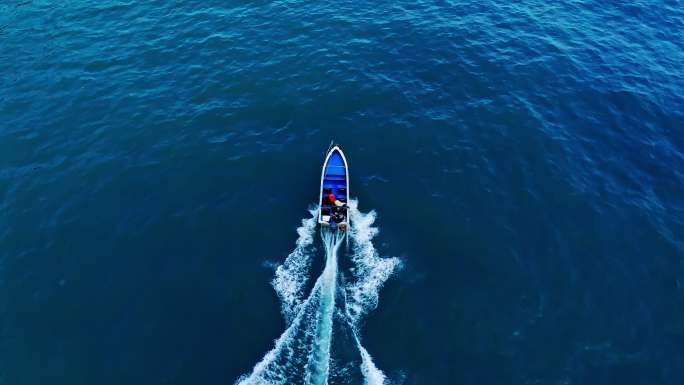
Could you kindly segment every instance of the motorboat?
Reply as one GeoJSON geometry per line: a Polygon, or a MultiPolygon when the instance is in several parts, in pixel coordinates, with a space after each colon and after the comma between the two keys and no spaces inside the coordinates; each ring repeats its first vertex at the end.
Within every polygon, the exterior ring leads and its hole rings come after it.
{"type": "Polygon", "coordinates": [[[327,151],[321,174],[320,193],[319,199],[320,205],[318,222],[323,226],[328,226],[334,230],[346,231],[349,226],[348,204],[349,196],[349,172],[347,160],[340,146],[333,142],[327,151]]]}

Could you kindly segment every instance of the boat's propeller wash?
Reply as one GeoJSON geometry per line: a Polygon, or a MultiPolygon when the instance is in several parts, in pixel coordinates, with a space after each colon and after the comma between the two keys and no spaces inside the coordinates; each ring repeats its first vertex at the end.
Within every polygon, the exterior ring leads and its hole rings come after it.
{"type": "Polygon", "coordinates": [[[251,374],[244,375],[235,383],[240,385],[285,384],[361,384],[378,385],[387,383],[385,374],[375,366],[370,355],[361,344],[359,325],[363,316],[378,305],[378,290],[401,263],[398,258],[381,258],[371,242],[378,230],[372,226],[375,219],[375,212],[361,213],[357,208],[357,201],[349,200],[349,217],[353,225],[348,232],[335,231],[323,225],[319,229],[325,255],[325,267],[311,287],[310,282],[310,268],[316,252],[315,237],[319,215],[319,206],[311,210],[312,217],[303,220],[295,248],[277,269],[272,283],[280,299],[287,327],[280,337],[275,341],[275,345],[252,370],[251,374]],[[343,255],[351,261],[350,269],[338,270],[338,254],[346,250],[345,236],[351,239],[351,248],[343,255]]]}

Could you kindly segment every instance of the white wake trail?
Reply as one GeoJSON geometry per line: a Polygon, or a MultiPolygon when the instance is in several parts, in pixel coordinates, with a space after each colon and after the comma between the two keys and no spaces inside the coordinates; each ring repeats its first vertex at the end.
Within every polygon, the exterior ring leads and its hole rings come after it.
{"type": "Polygon", "coordinates": [[[401,259],[394,257],[388,258],[380,256],[373,244],[372,239],[380,232],[373,225],[377,215],[374,210],[364,214],[358,210],[358,200],[350,200],[349,205],[352,224],[349,236],[351,237],[353,250],[350,258],[354,264],[351,272],[356,280],[346,286],[347,297],[351,299],[347,304],[347,311],[355,326],[363,316],[377,307],[379,299],[379,291],[387,280],[393,273],[401,268],[401,259]]]}
{"type": "Polygon", "coordinates": [[[326,251],[326,264],[323,272],[321,276],[321,281],[319,317],[316,329],[316,342],[312,353],[309,358],[309,370],[307,371],[306,384],[319,385],[327,385],[330,366],[330,351],[332,339],[333,317],[335,306],[335,296],[337,284],[337,253],[344,237],[344,234],[340,232],[333,232],[326,228],[321,229],[321,235],[326,251]]]}
{"type": "Polygon", "coordinates": [[[316,307],[315,303],[319,298],[323,282],[323,274],[317,280],[309,296],[298,308],[299,310],[286,330],[275,342],[275,347],[265,355],[261,361],[256,364],[249,376],[243,376],[237,380],[236,384],[241,385],[283,385],[291,383],[289,376],[296,373],[299,366],[305,365],[294,356],[297,352],[301,355],[303,350],[311,350],[297,344],[296,336],[303,332],[306,337],[312,335],[309,324],[318,319],[316,314],[311,315],[311,307],[316,307]],[[287,357],[283,363],[283,356],[287,357]]]}
{"type": "Polygon", "coordinates": [[[350,216],[352,224],[349,235],[352,241],[353,249],[351,257],[354,266],[351,270],[355,280],[345,287],[346,303],[346,312],[353,335],[361,356],[361,370],[366,385],[382,385],[386,383],[386,378],[383,372],[377,368],[367,350],[362,346],[358,329],[358,324],[363,316],[377,307],[379,299],[379,291],[389,277],[396,271],[401,268],[401,260],[397,258],[381,258],[371,241],[379,232],[377,228],[372,226],[376,218],[375,210],[364,214],[358,210],[358,200],[350,200],[349,204],[350,216]]]}
{"type": "Polygon", "coordinates": [[[378,306],[378,292],[390,275],[400,267],[400,260],[396,258],[381,258],[371,241],[378,232],[373,226],[376,216],[375,212],[363,213],[358,210],[358,201],[349,200],[351,228],[347,234],[340,231],[333,232],[326,228],[321,229],[321,239],[324,246],[326,262],[322,273],[316,280],[308,296],[304,299],[314,247],[317,207],[310,210],[312,217],[301,220],[303,225],[297,229],[299,235],[295,248],[276,270],[272,284],[281,300],[282,310],[287,322],[287,328],[275,342],[274,346],[253,369],[251,374],[242,376],[236,381],[236,385],[284,385],[289,384],[328,385],[331,376],[340,375],[331,365],[333,360],[340,360],[342,356],[333,359],[332,343],[334,336],[335,325],[349,331],[352,340],[348,340],[357,350],[360,363],[353,357],[344,362],[357,367],[365,385],[387,385],[386,376],[375,365],[369,353],[361,344],[359,325],[362,317],[378,306]],[[338,252],[345,237],[352,242],[352,251],[349,257],[353,266],[350,270],[352,279],[338,289],[338,252]],[[338,306],[336,294],[344,295],[344,299],[338,306]],[[335,314],[338,307],[343,316],[336,321],[335,314]]]}
{"type": "Polygon", "coordinates": [[[363,377],[364,377],[365,385],[382,385],[386,383],[386,378],[384,374],[381,370],[376,367],[370,355],[367,351],[361,344],[357,334],[355,334],[357,345],[361,355],[362,361],[361,369],[363,377]]]}
{"type": "Polygon", "coordinates": [[[308,241],[309,231],[314,232],[315,228],[308,227],[309,220],[303,220],[303,226],[298,229],[300,235],[296,248],[276,271],[274,286],[279,295],[293,301],[283,305],[284,310],[289,306],[287,315],[292,315],[291,322],[285,332],[276,340],[275,345],[254,368],[250,376],[242,376],[236,383],[240,385],[281,385],[293,383],[292,377],[300,378],[303,383],[309,385],[325,385],[329,376],[330,351],[332,338],[333,318],[337,285],[337,254],[343,239],[341,233],[333,233],[327,229],[321,229],[321,235],[326,251],[326,266],[316,281],[309,296],[302,302],[298,302],[306,280],[301,274],[308,271],[309,257],[304,250],[312,244],[308,241]],[[298,288],[299,292],[293,292],[291,288],[298,288]]]}
{"type": "Polygon", "coordinates": [[[296,247],[276,270],[272,284],[281,301],[282,312],[287,322],[291,322],[294,317],[297,313],[297,310],[301,303],[304,292],[304,287],[308,279],[308,273],[311,263],[311,257],[314,251],[313,245],[317,220],[318,207],[313,207],[309,209],[311,217],[302,220],[302,225],[296,230],[299,236],[296,242],[296,247]]]}

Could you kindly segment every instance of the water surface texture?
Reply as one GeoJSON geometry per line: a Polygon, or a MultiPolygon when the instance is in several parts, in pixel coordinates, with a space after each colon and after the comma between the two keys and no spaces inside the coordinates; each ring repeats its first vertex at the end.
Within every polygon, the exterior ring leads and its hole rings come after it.
{"type": "MultiPolygon", "coordinates": [[[[332,138],[341,144],[349,160],[352,192],[361,213],[373,213],[376,256],[402,264],[378,291],[377,308],[360,309],[355,330],[370,361],[391,384],[569,384],[684,384],[684,4],[680,1],[401,1],[219,1],[3,0],[0,8],[0,385],[232,384],[250,374],[292,322],[282,307],[308,297],[317,278],[330,276],[319,234],[313,231],[316,252],[302,286],[276,290],[279,270],[301,236],[302,220],[316,201],[323,153],[332,138]]],[[[320,278],[327,293],[351,285],[351,252],[337,254],[339,281],[320,278]]],[[[331,384],[359,378],[360,363],[346,376],[330,361],[308,377],[318,382],[327,369],[331,384]]],[[[330,312],[329,295],[317,303],[326,321],[330,312]]],[[[338,355],[335,328],[331,329],[330,354],[338,355]]]]}

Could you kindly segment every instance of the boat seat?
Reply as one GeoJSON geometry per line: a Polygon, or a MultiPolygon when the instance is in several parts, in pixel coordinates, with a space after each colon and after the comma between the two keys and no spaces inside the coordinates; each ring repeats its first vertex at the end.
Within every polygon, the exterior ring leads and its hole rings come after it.
{"type": "Polygon", "coordinates": [[[324,187],[323,189],[323,193],[325,194],[329,194],[332,193],[332,188],[328,187],[324,187]]]}
{"type": "Polygon", "coordinates": [[[321,211],[322,215],[330,215],[331,209],[326,207],[322,208],[321,207],[321,211]]]}
{"type": "Polygon", "coordinates": [[[337,189],[338,193],[343,194],[347,195],[346,194],[347,191],[346,188],[342,187],[344,188],[339,188],[337,189]]]}

